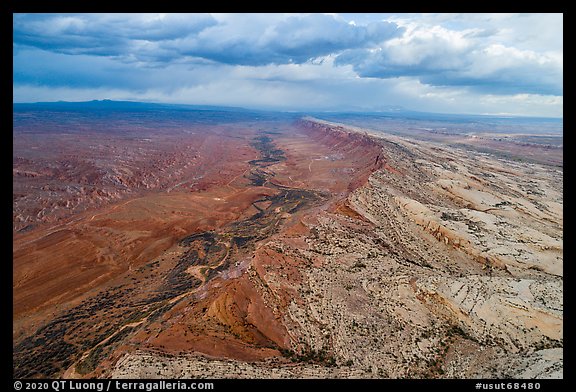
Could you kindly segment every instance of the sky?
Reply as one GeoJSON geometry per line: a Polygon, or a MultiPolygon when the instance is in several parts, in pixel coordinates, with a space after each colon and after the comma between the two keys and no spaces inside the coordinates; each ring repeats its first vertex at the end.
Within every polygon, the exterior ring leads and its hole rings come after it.
{"type": "Polygon", "coordinates": [[[13,102],[82,101],[101,99],[230,106],[287,111],[378,111],[399,108],[426,112],[563,117],[563,14],[557,14],[235,14],[13,14],[13,102]]]}

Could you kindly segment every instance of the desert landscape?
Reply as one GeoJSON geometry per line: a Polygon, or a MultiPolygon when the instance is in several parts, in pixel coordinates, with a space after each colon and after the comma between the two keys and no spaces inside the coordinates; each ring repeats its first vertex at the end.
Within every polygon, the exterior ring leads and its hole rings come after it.
{"type": "Polygon", "coordinates": [[[563,166],[562,124],[523,120],[421,118],[412,115],[394,116],[288,113],[97,101],[87,104],[13,105],[13,352],[14,378],[563,378],[563,166]]]}

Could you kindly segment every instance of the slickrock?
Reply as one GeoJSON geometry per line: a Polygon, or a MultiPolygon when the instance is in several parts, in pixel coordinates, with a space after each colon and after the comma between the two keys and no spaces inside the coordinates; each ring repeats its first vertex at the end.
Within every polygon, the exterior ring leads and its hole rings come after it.
{"type": "MultiPolygon", "coordinates": [[[[178,237],[177,243],[165,243],[165,251],[153,253],[153,260],[138,260],[125,246],[126,260],[137,260],[123,267],[121,278],[110,283],[105,295],[96,293],[57,317],[52,326],[21,337],[16,347],[20,375],[63,375],[64,369],[84,377],[151,378],[557,378],[563,377],[563,179],[561,170],[540,164],[511,161],[446,145],[415,140],[307,118],[286,126],[271,122],[273,131],[245,132],[251,142],[233,140],[251,154],[225,183],[205,178],[203,188],[181,198],[196,201],[194,210],[185,203],[171,208],[176,192],[155,201],[149,212],[158,221],[166,218],[168,233],[157,238],[178,237]],[[33,356],[40,348],[63,362],[46,365],[33,356]],[[161,217],[163,211],[180,211],[185,220],[161,217]],[[89,328],[97,327],[97,336],[88,335],[89,328]],[[106,317],[106,311],[114,311],[114,321],[106,317]]],[[[143,228],[130,239],[126,233],[138,211],[124,206],[109,212],[118,219],[113,226],[102,217],[82,224],[88,229],[98,223],[106,236],[121,239],[126,246],[154,232],[146,220],[137,221],[143,228]]],[[[77,235],[67,231],[53,234],[52,241],[77,235]]],[[[31,271],[21,271],[16,277],[23,285],[31,271]]],[[[138,242],[133,253],[145,245],[138,242]]]]}

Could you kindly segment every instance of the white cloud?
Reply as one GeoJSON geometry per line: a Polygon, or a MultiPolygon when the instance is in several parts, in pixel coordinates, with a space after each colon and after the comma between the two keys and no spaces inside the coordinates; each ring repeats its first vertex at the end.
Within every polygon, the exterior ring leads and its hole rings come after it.
{"type": "Polygon", "coordinates": [[[336,58],[336,65],[348,64],[353,66],[360,76],[386,78],[409,76],[417,77],[424,83],[440,86],[466,86],[478,90],[504,94],[517,93],[548,94],[562,94],[563,76],[562,54],[555,52],[549,53],[517,48],[498,43],[490,43],[493,33],[487,30],[476,28],[470,28],[459,30],[451,30],[441,26],[421,26],[412,21],[404,22],[407,29],[403,36],[387,41],[376,50],[364,49],[345,51],[336,58]]]}
{"type": "Polygon", "coordinates": [[[424,111],[485,113],[505,112],[533,115],[562,115],[563,73],[562,15],[482,14],[211,14],[110,14],[15,15],[14,20],[14,100],[46,100],[123,99],[168,102],[220,104],[293,110],[360,109],[372,110],[391,105],[424,111]]]}

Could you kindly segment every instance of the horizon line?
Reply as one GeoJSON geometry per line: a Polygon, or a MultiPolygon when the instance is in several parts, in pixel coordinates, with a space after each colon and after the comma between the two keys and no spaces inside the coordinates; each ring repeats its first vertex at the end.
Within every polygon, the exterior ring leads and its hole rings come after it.
{"type": "Polygon", "coordinates": [[[475,113],[435,112],[420,111],[407,108],[400,106],[389,105],[387,109],[360,109],[356,108],[346,109],[313,109],[309,110],[297,109],[274,109],[263,107],[249,107],[221,104],[191,103],[162,102],[150,101],[118,100],[105,98],[99,99],[76,101],[59,100],[53,101],[31,101],[17,102],[13,101],[12,104],[58,104],[73,103],[77,104],[97,102],[117,102],[143,104],[158,105],[185,106],[221,107],[239,109],[283,113],[385,113],[389,114],[398,113],[412,113],[438,115],[467,116],[486,117],[511,118],[546,119],[552,119],[563,120],[563,116],[559,117],[549,116],[533,116],[508,113],[475,113]]]}

